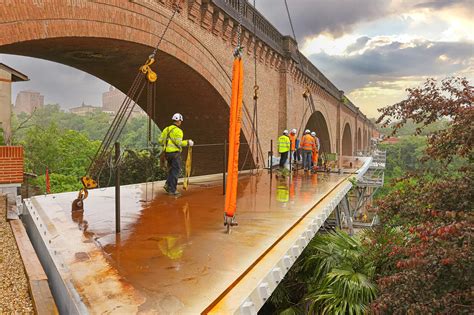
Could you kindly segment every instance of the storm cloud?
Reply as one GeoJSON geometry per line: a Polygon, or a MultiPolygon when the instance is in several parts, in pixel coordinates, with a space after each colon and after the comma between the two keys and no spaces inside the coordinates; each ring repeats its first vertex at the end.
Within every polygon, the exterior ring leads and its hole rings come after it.
{"type": "Polygon", "coordinates": [[[370,47],[371,41],[364,37],[359,39],[353,44],[348,47],[353,54],[335,55],[329,55],[323,52],[311,55],[310,59],[338,86],[345,91],[363,87],[370,82],[381,80],[385,81],[396,80],[403,77],[426,76],[444,76],[463,71],[474,64],[473,47],[473,42],[446,42],[414,41],[407,43],[393,41],[380,46],[370,47]],[[365,41],[365,45],[360,44],[365,41]]]}
{"type": "Polygon", "coordinates": [[[434,0],[436,1],[431,1],[421,2],[415,5],[415,7],[422,8],[437,9],[441,9],[449,7],[458,6],[464,6],[468,9],[473,10],[474,2],[471,0],[434,0]]]}
{"type": "MultiPolygon", "coordinates": [[[[294,25],[297,37],[300,40],[323,33],[329,33],[335,36],[339,36],[347,32],[351,31],[353,25],[363,21],[370,21],[382,17],[388,13],[390,9],[390,1],[382,0],[349,0],[345,1],[323,0],[288,0],[288,4],[294,25]]],[[[284,3],[283,1],[267,0],[261,0],[256,2],[256,7],[282,32],[286,35],[292,34],[284,3]]]]}

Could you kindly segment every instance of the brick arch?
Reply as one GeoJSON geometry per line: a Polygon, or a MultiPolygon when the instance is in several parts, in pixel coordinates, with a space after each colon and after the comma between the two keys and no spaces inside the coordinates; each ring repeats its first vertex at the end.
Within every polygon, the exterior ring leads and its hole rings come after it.
{"type": "MultiPolygon", "coordinates": [[[[153,10],[127,1],[118,6],[108,3],[83,2],[79,4],[63,5],[59,12],[53,3],[46,2],[40,10],[31,10],[32,4],[24,3],[17,5],[15,16],[7,15],[1,30],[10,36],[0,36],[0,52],[40,58],[65,64],[89,73],[109,83],[126,92],[140,66],[151,52],[166,24],[171,11],[163,7],[153,10]],[[14,20],[21,16],[24,20],[14,20]]],[[[168,124],[170,115],[175,112],[182,112],[186,119],[185,126],[186,136],[195,139],[197,143],[216,143],[223,142],[228,126],[228,108],[231,86],[230,76],[232,60],[231,52],[225,57],[214,55],[198,36],[188,29],[189,20],[183,17],[177,17],[171,26],[157,56],[158,89],[157,110],[154,119],[161,128],[168,124]]],[[[196,167],[199,173],[207,173],[221,170],[222,159],[220,149],[213,149],[217,151],[204,154],[202,158],[196,157],[196,161],[207,161],[196,167]],[[212,169],[206,169],[205,164],[217,165],[212,169]],[[211,163],[206,157],[216,158],[216,163],[211,163]]],[[[244,139],[250,134],[250,120],[247,112],[243,117],[243,127],[244,139]]],[[[137,103],[145,109],[145,96],[137,103]]]]}
{"type": "Polygon", "coordinates": [[[329,144],[328,151],[324,152],[336,152],[335,145],[336,123],[336,115],[334,109],[337,109],[337,104],[333,104],[329,101],[323,99],[319,97],[314,98],[315,103],[316,111],[320,113],[323,117],[326,124],[329,135],[328,139],[329,144]],[[330,108],[332,110],[332,114],[331,112],[330,108]]]}
{"type": "Polygon", "coordinates": [[[353,149],[352,132],[350,124],[346,122],[344,125],[342,136],[342,155],[345,156],[352,156],[353,154],[353,149]]]}
{"type": "Polygon", "coordinates": [[[317,111],[311,115],[307,123],[305,128],[316,132],[318,139],[319,137],[321,147],[320,148],[321,152],[331,153],[331,148],[330,129],[328,128],[328,124],[326,119],[320,111],[317,111]]]}

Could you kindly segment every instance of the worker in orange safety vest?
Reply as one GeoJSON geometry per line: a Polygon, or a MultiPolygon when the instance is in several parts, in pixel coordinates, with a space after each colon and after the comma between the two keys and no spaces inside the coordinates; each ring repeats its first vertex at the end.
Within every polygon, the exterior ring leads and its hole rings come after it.
{"type": "Polygon", "coordinates": [[[317,138],[316,133],[315,131],[311,132],[311,136],[313,137],[315,141],[315,145],[313,149],[312,155],[312,159],[313,171],[316,171],[318,168],[318,161],[320,145],[319,138],[317,138]]]}
{"type": "Polygon", "coordinates": [[[291,152],[294,163],[301,161],[301,157],[298,151],[299,141],[297,138],[297,131],[296,129],[292,129],[289,136],[291,144],[291,152]]]}
{"type": "Polygon", "coordinates": [[[300,146],[302,150],[303,161],[303,165],[305,172],[307,172],[311,170],[311,166],[313,151],[316,146],[316,144],[315,140],[311,135],[311,133],[309,129],[305,130],[304,135],[300,143],[300,146]]]}

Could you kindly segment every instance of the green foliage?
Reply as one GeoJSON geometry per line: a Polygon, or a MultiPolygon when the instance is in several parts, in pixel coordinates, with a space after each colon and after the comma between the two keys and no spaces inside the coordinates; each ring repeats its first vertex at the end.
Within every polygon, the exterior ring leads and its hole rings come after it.
{"type": "MultiPolygon", "coordinates": [[[[121,157],[120,166],[121,177],[120,180],[122,185],[155,181],[166,179],[167,175],[166,171],[160,166],[159,155],[159,150],[157,148],[149,150],[126,150],[121,157]]],[[[108,166],[103,171],[100,179],[100,183],[102,187],[113,185],[115,178],[113,170],[113,164],[112,167],[108,166]]]]}
{"type": "Polygon", "coordinates": [[[405,100],[382,110],[383,114],[380,119],[397,120],[392,126],[396,131],[404,129],[412,118],[420,127],[414,132],[418,134],[435,127],[439,123],[446,123],[445,128],[432,131],[426,142],[426,149],[414,142],[408,143],[402,140],[399,144],[387,146],[387,173],[390,177],[403,176],[395,180],[388,193],[377,201],[375,209],[379,214],[381,226],[366,233],[363,243],[367,250],[367,255],[375,264],[379,296],[371,303],[371,312],[377,314],[421,314],[425,313],[444,314],[471,314],[473,309],[472,288],[474,281],[474,251],[471,234],[474,229],[474,193],[473,140],[474,95],[472,87],[464,78],[450,78],[439,84],[434,80],[428,80],[423,87],[409,90],[409,97],[405,100]]]}
{"type": "MultiPolygon", "coordinates": [[[[52,173],[50,176],[50,185],[51,193],[58,193],[72,191],[78,191],[82,186],[82,185],[76,176],[66,175],[62,174],[52,173]]],[[[41,193],[46,193],[46,182],[45,175],[42,175],[31,181],[31,184],[39,187],[41,193]]]]}
{"type": "Polygon", "coordinates": [[[374,275],[375,267],[367,257],[360,240],[356,237],[352,237],[342,231],[337,231],[325,234],[318,234],[310,243],[301,257],[296,263],[271,297],[271,302],[276,310],[280,310],[280,314],[298,314],[302,313],[319,314],[364,314],[368,306],[376,296],[376,287],[372,279],[374,275]]]}
{"type": "Polygon", "coordinates": [[[94,155],[100,143],[99,141],[90,141],[85,134],[72,130],[60,130],[56,124],[53,122],[44,129],[38,126],[31,127],[26,132],[23,142],[25,148],[26,168],[29,172],[35,173],[39,175],[44,174],[47,167],[53,173],[63,174],[73,176],[77,178],[84,174],[92,156],[94,155]]]}
{"type": "Polygon", "coordinates": [[[5,142],[3,132],[4,131],[3,128],[0,127],[0,145],[5,145],[5,142]]]}
{"type": "MultiPolygon", "coordinates": [[[[63,111],[58,105],[48,105],[38,109],[31,115],[23,113],[13,116],[13,140],[15,144],[23,145],[25,149],[25,171],[37,174],[38,178],[30,183],[39,186],[41,191],[45,192],[45,180],[44,175],[47,167],[50,173],[51,191],[56,192],[72,191],[81,188],[79,178],[87,173],[87,169],[110,125],[113,118],[108,114],[100,112],[88,113],[85,117],[63,111]]],[[[121,183],[128,184],[162,179],[165,177],[164,171],[160,169],[156,149],[152,153],[141,150],[147,146],[148,117],[139,116],[129,120],[119,140],[126,152],[123,157],[121,165],[121,183]]],[[[101,175],[100,184],[104,186],[113,183],[113,177],[110,177],[110,168],[106,168],[101,175]]],[[[152,133],[155,139],[159,137],[160,130],[153,124],[152,133]]]]}
{"type": "MultiPolygon", "coordinates": [[[[425,137],[430,135],[438,131],[446,129],[450,123],[448,119],[441,119],[429,125],[424,128],[422,123],[415,123],[413,120],[409,119],[401,128],[397,130],[397,134],[399,137],[412,136],[416,134],[418,129],[420,131],[419,135],[425,137]]],[[[388,135],[392,134],[392,130],[396,123],[393,123],[388,126],[382,127],[381,130],[382,133],[388,135]]]]}

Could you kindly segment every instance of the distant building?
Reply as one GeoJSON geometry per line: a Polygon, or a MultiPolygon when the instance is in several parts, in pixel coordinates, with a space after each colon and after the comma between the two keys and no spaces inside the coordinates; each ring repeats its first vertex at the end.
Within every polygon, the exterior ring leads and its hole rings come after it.
{"type": "Polygon", "coordinates": [[[10,144],[11,140],[11,112],[12,108],[11,103],[11,90],[12,82],[17,82],[28,81],[29,79],[27,76],[16,70],[0,62],[0,138],[3,138],[3,142],[6,144],[10,144]]]}
{"type": "Polygon", "coordinates": [[[103,93],[102,96],[102,103],[103,111],[111,112],[116,113],[119,109],[125,97],[125,94],[120,91],[112,86],[110,86],[108,91],[103,93]]]}
{"type": "MultiPolygon", "coordinates": [[[[126,96],[126,95],[119,90],[110,85],[109,91],[102,93],[102,108],[103,112],[110,113],[114,115],[118,112],[126,96]]],[[[145,112],[136,104],[133,111],[131,116],[134,117],[138,116],[145,115],[145,112]]]]}
{"type": "Polygon", "coordinates": [[[23,112],[28,114],[32,114],[35,109],[40,108],[44,106],[44,96],[38,92],[30,90],[26,90],[24,91],[20,91],[17,96],[16,99],[14,110],[15,113],[21,113],[23,112]]]}
{"type": "Polygon", "coordinates": [[[69,109],[70,112],[81,116],[85,116],[88,113],[101,112],[103,108],[99,107],[90,105],[87,105],[83,102],[81,106],[72,108],[69,109]]]}

